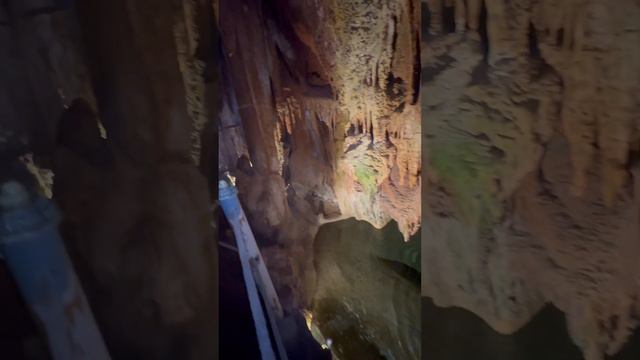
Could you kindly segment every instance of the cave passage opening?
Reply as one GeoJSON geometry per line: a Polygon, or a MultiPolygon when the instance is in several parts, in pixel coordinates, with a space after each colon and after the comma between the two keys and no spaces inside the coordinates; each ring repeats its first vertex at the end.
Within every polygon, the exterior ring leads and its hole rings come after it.
{"type": "Polygon", "coordinates": [[[420,306],[420,231],[405,242],[396,222],[392,221],[380,230],[365,222],[350,218],[325,224],[320,227],[314,242],[314,263],[317,277],[312,309],[313,320],[312,332],[317,341],[330,346],[333,353],[341,359],[420,359],[420,326],[419,322],[420,306]]]}

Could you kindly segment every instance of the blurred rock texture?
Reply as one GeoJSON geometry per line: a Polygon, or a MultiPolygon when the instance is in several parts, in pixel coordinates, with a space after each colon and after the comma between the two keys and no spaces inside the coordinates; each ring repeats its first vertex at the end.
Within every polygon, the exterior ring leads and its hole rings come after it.
{"type": "Polygon", "coordinates": [[[218,97],[215,77],[208,76],[206,65],[210,65],[210,47],[214,47],[213,5],[208,1],[172,0],[150,2],[137,0],[77,1],[75,6],[57,8],[49,6],[63,1],[5,1],[0,8],[10,10],[0,16],[0,154],[10,157],[29,153],[30,166],[50,169],[53,182],[45,184],[62,211],[63,219],[60,229],[113,359],[196,359],[215,358],[217,351],[217,270],[216,235],[212,225],[211,186],[196,165],[207,172],[211,158],[205,144],[216,141],[217,134],[205,131],[204,109],[216,104],[212,98],[218,97]],[[17,11],[32,4],[35,10],[17,11]]]}
{"type": "Polygon", "coordinates": [[[453,1],[423,0],[422,69],[423,150],[426,162],[426,179],[423,193],[425,224],[422,249],[422,295],[433,298],[438,306],[459,306],[475,312],[499,332],[511,333],[522,327],[548,302],[565,312],[569,334],[588,360],[599,360],[620,350],[640,320],[640,168],[640,19],[640,2],[631,0],[486,0],[453,1]]]}

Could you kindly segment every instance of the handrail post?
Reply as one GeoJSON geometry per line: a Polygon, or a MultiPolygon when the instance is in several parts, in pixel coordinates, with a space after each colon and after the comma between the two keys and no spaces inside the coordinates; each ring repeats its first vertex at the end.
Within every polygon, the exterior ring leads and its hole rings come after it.
{"type": "Polygon", "coordinates": [[[219,200],[224,213],[232,227],[236,239],[242,267],[242,271],[255,327],[262,360],[276,360],[275,355],[272,347],[267,324],[259,297],[255,280],[252,273],[252,268],[250,262],[251,257],[248,250],[247,241],[247,236],[253,236],[249,227],[248,222],[240,204],[235,187],[224,180],[219,180],[219,200]]]}

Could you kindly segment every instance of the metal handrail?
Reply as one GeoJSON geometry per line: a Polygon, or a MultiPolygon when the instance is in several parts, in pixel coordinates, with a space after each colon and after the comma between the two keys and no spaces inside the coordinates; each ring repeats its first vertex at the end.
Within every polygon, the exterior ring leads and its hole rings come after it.
{"type": "Polygon", "coordinates": [[[283,318],[283,312],[276,292],[246,217],[237,196],[237,190],[233,184],[225,180],[219,180],[219,201],[224,213],[232,227],[236,241],[243,271],[243,275],[253,317],[261,353],[263,360],[275,359],[269,331],[258,293],[258,289],[265,304],[271,327],[281,360],[287,360],[287,355],[281,339],[277,322],[283,318]]]}

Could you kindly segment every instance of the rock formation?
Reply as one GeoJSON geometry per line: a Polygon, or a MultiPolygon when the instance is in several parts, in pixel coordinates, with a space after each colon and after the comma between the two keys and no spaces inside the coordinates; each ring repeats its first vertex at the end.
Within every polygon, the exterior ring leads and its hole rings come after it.
{"type": "MultiPolygon", "coordinates": [[[[262,237],[278,242],[289,253],[310,254],[312,241],[319,223],[349,217],[364,219],[379,228],[395,218],[406,237],[416,232],[420,224],[419,188],[420,181],[419,131],[419,9],[415,1],[273,1],[264,3],[245,1],[219,1],[220,12],[227,15],[220,18],[221,39],[224,51],[225,87],[233,90],[226,93],[221,120],[220,167],[238,177],[238,184],[253,228],[262,237]]],[[[312,260],[307,256],[294,256],[291,264],[283,265],[301,281],[294,292],[302,297],[310,294],[300,286],[312,283],[312,260]]]]}
{"type": "Polygon", "coordinates": [[[331,338],[333,354],[340,359],[421,359],[421,333],[419,287],[419,273],[402,264],[410,264],[418,269],[419,264],[419,237],[405,243],[394,222],[379,231],[366,222],[351,219],[326,225],[320,228],[314,246],[314,260],[317,269],[318,279],[313,308],[307,313],[311,329],[317,326],[320,332],[314,332],[323,344],[331,338]]]}
{"type": "Polygon", "coordinates": [[[640,167],[637,156],[640,149],[640,61],[640,22],[640,3],[629,0],[612,2],[597,0],[572,1],[528,0],[466,1],[423,1],[423,15],[428,21],[423,39],[422,62],[423,151],[427,178],[423,190],[424,214],[422,292],[440,306],[460,306],[475,312],[499,332],[510,333],[522,327],[546,303],[552,303],[566,314],[569,333],[588,360],[598,360],[619,350],[640,321],[640,282],[637,258],[640,254],[640,167]]]}
{"type": "MultiPolygon", "coordinates": [[[[223,52],[223,87],[225,91],[220,127],[220,168],[236,177],[240,196],[284,306],[289,313],[313,308],[313,303],[324,299],[330,301],[332,294],[318,284],[316,271],[322,271],[314,261],[314,239],[320,224],[352,217],[367,221],[379,229],[395,219],[406,240],[418,231],[420,224],[419,192],[421,184],[419,81],[420,8],[415,0],[372,1],[354,0],[253,1],[249,0],[223,0],[218,3],[220,14],[219,23],[223,52]]],[[[397,331],[398,323],[390,321],[386,325],[397,331]]],[[[415,348],[408,352],[416,356],[415,348]]]]}
{"type": "MultiPolygon", "coordinates": [[[[13,13],[6,24],[0,16],[0,112],[0,154],[10,156],[30,152],[31,168],[44,167],[54,170],[52,196],[64,215],[60,229],[113,358],[180,359],[216,358],[217,350],[217,249],[211,209],[212,197],[210,186],[196,164],[209,176],[211,171],[211,153],[202,153],[217,137],[215,126],[203,129],[205,111],[216,113],[214,97],[218,96],[215,80],[210,74],[214,22],[209,1],[157,1],[150,7],[148,2],[133,0],[112,1],[80,1],[75,7],[58,12],[27,16],[13,13]]],[[[43,1],[19,1],[14,3],[43,5],[43,1]]]]}

